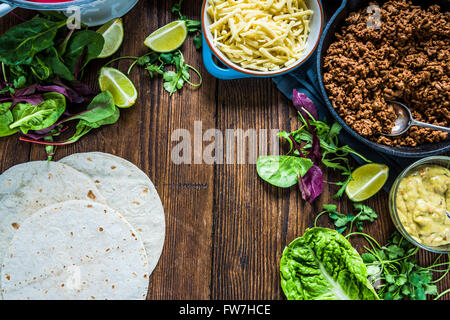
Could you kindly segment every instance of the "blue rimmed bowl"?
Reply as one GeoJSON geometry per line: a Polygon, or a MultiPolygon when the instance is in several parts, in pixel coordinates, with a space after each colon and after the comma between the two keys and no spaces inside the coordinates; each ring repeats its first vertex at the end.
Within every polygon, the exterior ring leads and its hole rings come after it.
{"type": "Polygon", "coordinates": [[[320,0],[306,0],[307,7],[314,11],[310,26],[310,33],[308,37],[306,48],[301,58],[291,65],[275,71],[271,71],[263,72],[246,69],[228,59],[213,43],[213,36],[209,28],[212,21],[207,12],[207,8],[209,0],[204,0],[202,7],[203,58],[204,65],[208,72],[216,78],[228,80],[233,79],[256,77],[272,77],[281,75],[289,72],[299,67],[309,59],[317,47],[319,42],[323,27],[324,21],[324,17],[322,4],[320,0]],[[223,66],[218,65],[214,60],[213,57],[217,58],[223,66]]]}

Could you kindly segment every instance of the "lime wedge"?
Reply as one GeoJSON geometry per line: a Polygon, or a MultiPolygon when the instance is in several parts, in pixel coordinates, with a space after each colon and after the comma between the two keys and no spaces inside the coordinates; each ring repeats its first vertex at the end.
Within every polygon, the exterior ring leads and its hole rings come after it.
{"type": "Polygon", "coordinates": [[[187,30],[186,26],[185,21],[178,20],[170,23],[158,29],[148,36],[144,42],[144,44],[154,51],[160,53],[164,53],[173,51],[180,47],[184,42],[187,36],[187,30]]]}
{"type": "Polygon", "coordinates": [[[389,172],[389,168],[383,164],[376,164],[372,163],[361,166],[352,172],[352,176],[353,180],[347,185],[346,189],[346,193],[350,200],[357,202],[363,201],[371,197],[377,193],[383,186],[387,180],[389,172]]]}
{"type": "Polygon", "coordinates": [[[98,29],[97,32],[103,36],[105,40],[105,43],[103,49],[98,58],[105,58],[110,56],[117,52],[121,45],[123,41],[124,35],[123,23],[121,17],[110,21],[98,29]]]}
{"type": "Polygon", "coordinates": [[[101,90],[104,91],[108,90],[113,96],[116,106],[122,108],[126,108],[130,107],[135,104],[137,97],[137,91],[135,87],[129,78],[124,74],[117,69],[108,67],[101,68],[99,79],[99,85],[101,90]]]}

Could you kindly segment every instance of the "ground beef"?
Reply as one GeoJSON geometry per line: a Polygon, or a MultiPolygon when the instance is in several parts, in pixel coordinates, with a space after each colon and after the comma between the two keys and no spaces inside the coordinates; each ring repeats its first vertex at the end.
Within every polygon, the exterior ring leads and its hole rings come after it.
{"type": "MultiPolygon", "coordinates": [[[[409,106],[415,119],[429,123],[448,127],[450,122],[450,12],[442,12],[437,4],[425,9],[414,5],[408,0],[386,1],[380,8],[381,25],[379,29],[368,26],[368,19],[373,19],[373,13],[368,13],[366,8],[358,12],[351,13],[346,20],[346,25],[336,35],[336,41],[331,44],[324,59],[324,82],[332,105],[347,124],[360,135],[373,141],[387,145],[404,146],[415,146],[425,143],[432,143],[447,139],[447,133],[414,127],[401,137],[389,138],[380,134],[390,132],[396,118],[394,111],[386,101],[393,100],[402,102],[409,106]]],[[[374,2],[369,5],[378,5],[374,2]]]]}

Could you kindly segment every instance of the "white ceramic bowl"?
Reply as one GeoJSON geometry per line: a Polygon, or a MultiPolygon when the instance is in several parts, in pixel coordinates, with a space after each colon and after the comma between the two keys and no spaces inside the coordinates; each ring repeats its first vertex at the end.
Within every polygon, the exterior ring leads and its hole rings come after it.
{"type": "Polygon", "coordinates": [[[202,7],[202,17],[203,45],[203,57],[205,66],[211,74],[218,78],[225,79],[229,79],[249,77],[271,77],[280,75],[291,71],[298,67],[308,60],[315,50],[319,42],[323,27],[324,20],[322,4],[320,0],[305,0],[308,8],[314,11],[311,21],[309,34],[306,47],[301,57],[296,62],[289,66],[273,71],[264,72],[246,69],[237,64],[230,61],[218,48],[213,45],[213,36],[209,27],[212,21],[207,12],[207,7],[210,0],[204,0],[202,7]],[[230,69],[225,69],[217,65],[212,59],[212,54],[224,64],[230,69]]]}

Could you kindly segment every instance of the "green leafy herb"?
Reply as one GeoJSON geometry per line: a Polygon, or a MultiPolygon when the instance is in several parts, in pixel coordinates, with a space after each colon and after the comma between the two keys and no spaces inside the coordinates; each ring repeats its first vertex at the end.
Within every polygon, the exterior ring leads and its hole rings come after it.
{"type": "Polygon", "coordinates": [[[163,77],[165,81],[164,86],[165,90],[172,94],[183,87],[186,82],[194,86],[198,86],[189,82],[190,77],[189,70],[190,69],[196,70],[194,68],[186,64],[182,54],[179,50],[173,55],[171,63],[176,67],[176,72],[172,71],[167,71],[163,73],[163,77]]]}
{"type": "Polygon", "coordinates": [[[119,109],[115,106],[112,94],[108,91],[104,91],[95,97],[84,112],[69,118],[64,122],[80,119],[80,120],[76,127],[76,132],[71,138],[64,142],[64,144],[71,144],[79,140],[83,136],[88,133],[93,129],[98,128],[101,126],[116,123],[120,115],[119,109]]]}
{"type": "MultiPolygon", "coordinates": [[[[120,115],[119,109],[115,106],[112,94],[108,91],[104,91],[95,97],[88,106],[86,111],[80,113],[60,121],[55,125],[59,126],[69,121],[79,120],[74,133],[71,138],[61,142],[56,142],[52,140],[48,139],[44,141],[28,139],[22,137],[20,140],[48,146],[59,146],[71,144],[77,142],[82,137],[88,133],[93,129],[98,128],[101,126],[116,123],[120,115]]],[[[46,137],[55,137],[59,135],[60,130],[56,129],[51,131],[51,134],[46,137]]]]}
{"type": "Polygon", "coordinates": [[[52,71],[50,67],[46,64],[42,58],[37,55],[36,55],[32,61],[30,65],[30,68],[32,73],[39,82],[44,81],[50,78],[52,74],[52,71]]]}
{"type": "Polygon", "coordinates": [[[50,92],[43,95],[45,101],[36,106],[30,103],[19,103],[14,106],[12,110],[12,114],[15,121],[9,125],[10,129],[18,128],[25,134],[27,134],[29,130],[42,130],[51,126],[55,123],[64,112],[66,107],[66,101],[64,96],[55,92],[50,92]]]}
{"type": "Polygon", "coordinates": [[[65,20],[56,22],[45,19],[37,16],[32,19],[15,26],[8,30],[4,35],[0,37],[0,60],[7,65],[12,65],[31,64],[35,54],[55,45],[53,41],[59,28],[60,28],[66,25],[65,20]]]}
{"type": "Polygon", "coordinates": [[[98,128],[101,126],[106,125],[113,124],[117,122],[120,116],[120,112],[119,108],[115,107],[113,114],[106,116],[106,113],[104,118],[94,121],[94,119],[85,120],[81,120],[77,125],[75,134],[71,138],[67,140],[64,144],[71,144],[76,142],[82,137],[93,129],[98,128]]]}
{"type": "Polygon", "coordinates": [[[0,36],[0,54],[2,81],[0,85],[0,99],[8,103],[0,104],[0,136],[7,136],[18,132],[22,134],[19,140],[45,145],[48,159],[51,160],[55,151],[55,146],[73,143],[91,130],[107,124],[115,123],[121,115],[109,92],[99,94],[93,99],[95,92],[86,85],[77,80],[90,61],[98,57],[104,47],[104,39],[101,34],[88,30],[86,26],[79,30],[65,28],[68,18],[62,14],[50,12],[39,12],[37,16],[13,27],[0,36]],[[55,141],[60,134],[70,128],[71,121],[76,125],[75,132],[71,138],[61,142],[55,141]],[[64,118],[68,107],[77,109],[84,107],[90,102],[84,112],[64,118]]]}
{"type": "Polygon", "coordinates": [[[101,52],[103,48],[105,40],[102,35],[94,31],[88,30],[84,30],[78,32],[73,35],[69,42],[63,59],[64,59],[65,63],[72,73],[76,73],[78,67],[81,69],[85,68],[89,61],[96,58],[101,52]],[[82,59],[84,62],[79,67],[78,65],[82,59]]]}
{"type": "Polygon", "coordinates": [[[105,65],[109,65],[113,62],[123,59],[130,59],[134,60],[128,70],[128,75],[136,65],[143,67],[147,70],[152,80],[157,75],[161,75],[164,80],[164,89],[172,95],[174,93],[178,90],[182,89],[187,82],[190,86],[199,87],[202,83],[202,77],[199,71],[192,66],[187,64],[181,51],[177,50],[178,51],[167,53],[159,53],[152,52],[140,57],[120,57],[112,60],[105,65]],[[199,83],[192,83],[190,80],[190,70],[194,71],[199,77],[199,83]],[[173,70],[165,70],[170,67],[173,70]]]}
{"type": "MultiPolygon", "coordinates": [[[[316,120],[311,116],[308,121],[319,139],[322,156],[321,162],[328,168],[340,171],[341,176],[347,177],[345,181],[335,183],[341,187],[335,196],[337,198],[342,196],[348,183],[351,181],[351,172],[354,170],[350,163],[350,155],[352,154],[357,156],[366,162],[372,162],[351,148],[347,145],[341,146],[339,145],[338,136],[342,128],[336,121],[331,127],[325,121],[316,120]]],[[[297,143],[302,146],[301,150],[306,156],[311,151],[313,144],[313,136],[309,129],[308,123],[301,113],[299,113],[299,118],[303,125],[297,130],[291,133],[283,132],[279,133],[279,136],[288,140],[291,135],[297,143]]],[[[294,154],[299,155],[298,151],[294,149],[294,154]]],[[[290,140],[289,142],[292,150],[292,143],[290,140]]]]}
{"type": "Polygon", "coordinates": [[[449,289],[439,294],[438,293],[436,284],[446,276],[450,271],[450,255],[447,255],[447,262],[439,262],[442,254],[435,259],[434,263],[427,267],[420,266],[417,262],[417,255],[420,249],[414,246],[403,238],[400,234],[396,232],[389,238],[388,243],[384,246],[380,246],[376,240],[364,233],[355,232],[346,236],[358,235],[362,235],[368,242],[371,246],[364,248],[368,251],[362,255],[363,260],[367,267],[369,275],[369,279],[376,289],[380,297],[386,300],[398,300],[402,299],[419,300],[426,300],[428,296],[435,296],[435,300],[449,292],[449,289]],[[436,274],[438,275],[436,279],[432,280],[436,274]]]}
{"type": "Polygon", "coordinates": [[[298,183],[299,178],[304,176],[313,165],[313,162],[309,159],[290,156],[260,156],[257,161],[257,171],[259,176],[264,180],[275,186],[283,188],[288,188],[298,183]]]}
{"type": "Polygon", "coordinates": [[[171,11],[179,16],[179,19],[185,21],[188,32],[196,34],[194,38],[193,39],[194,45],[197,50],[201,49],[202,45],[201,25],[201,21],[188,19],[185,15],[182,14],[181,10],[183,2],[183,0],[179,0],[172,8],[171,11]]]}
{"type": "Polygon", "coordinates": [[[195,36],[193,40],[195,48],[198,50],[200,50],[201,49],[203,44],[202,42],[203,40],[202,41],[202,36],[201,34],[197,34],[199,35],[195,36]]]}
{"type": "Polygon", "coordinates": [[[18,130],[18,128],[15,128],[11,129],[10,126],[14,121],[14,119],[11,110],[10,112],[10,108],[12,105],[11,101],[6,103],[1,103],[0,106],[0,137],[10,136],[11,135],[15,134],[18,130]]]}
{"type": "Polygon", "coordinates": [[[334,230],[323,228],[312,228],[306,230],[302,237],[296,239],[285,248],[280,262],[281,284],[284,293],[289,300],[379,300],[378,296],[368,279],[368,270],[361,257],[345,237],[334,230]]]}
{"type": "Polygon", "coordinates": [[[370,207],[361,203],[353,203],[354,208],[355,212],[351,214],[342,214],[337,211],[337,206],[331,204],[323,205],[323,211],[316,217],[314,225],[317,225],[317,221],[320,216],[327,214],[334,221],[334,225],[339,233],[344,233],[348,229],[349,233],[351,233],[354,225],[358,231],[363,231],[363,223],[367,221],[370,222],[374,222],[378,217],[376,212],[370,207]]]}
{"type": "Polygon", "coordinates": [[[62,61],[57,50],[53,47],[47,49],[38,55],[42,60],[50,69],[52,72],[53,76],[57,76],[63,79],[70,81],[76,81],[75,77],[74,72],[71,71],[68,66],[65,65],[62,61]]]}
{"type": "Polygon", "coordinates": [[[96,123],[110,117],[116,113],[117,108],[114,103],[113,95],[108,91],[104,91],[95,97],[88,106],[86,111],[73,116],[63,122],[71,121],[79,119],[87,123],[96,123]]]}

